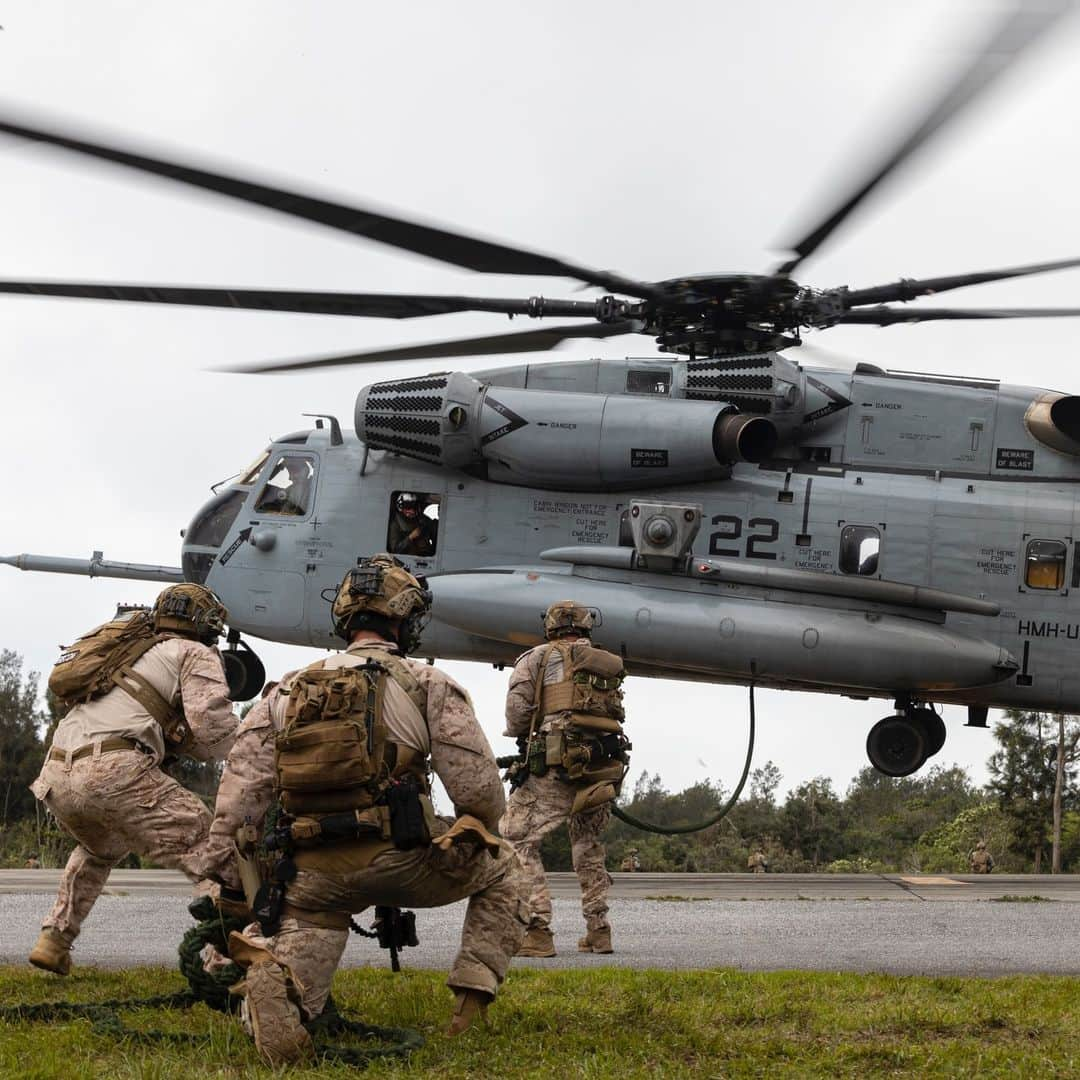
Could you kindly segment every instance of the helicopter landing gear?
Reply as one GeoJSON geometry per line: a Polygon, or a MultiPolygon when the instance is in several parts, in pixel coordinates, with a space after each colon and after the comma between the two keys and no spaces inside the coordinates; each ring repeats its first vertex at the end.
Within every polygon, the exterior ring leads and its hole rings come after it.
{"type": "Polygon", "coordinates": [[[230,699],[235,702],[249,701],[260,693],[265,682],[265,669],[260,659],[248,645],[240,639],[239,632],[230,629],[227,639],[228,648],[221,653],[230,699]]]}
{"type": "Polygon", "coordinates": [[[908,776],[917,771],[928,758],[938,753],[944,745],[946,734],[944,722],[932,708],[916,705],[909,701],[897,701],[897,713],[886,717],[873,726],[867,738],[867,754],[874,768],[886,775],[895,778],[908,776]]]}

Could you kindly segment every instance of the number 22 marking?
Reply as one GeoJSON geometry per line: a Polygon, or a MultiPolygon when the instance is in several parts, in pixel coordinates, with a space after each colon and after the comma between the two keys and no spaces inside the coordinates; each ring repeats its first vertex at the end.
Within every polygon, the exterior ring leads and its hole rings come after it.
{"type": "MultiPolygon", "coordinates": [[[[709,554],[724,557],[737,557],[744,553],[739,548],[721,546],[726,543],[739,540],[742,536],[743,523],[740,517],[733,515],[720,514],[711,517],[712,526],[723,526],[722,530],[711,532],[709,538],[709,554]]],[[[750,518],[747,524],[750,529],[763,528],[767,531],[750,534],[745,539],[745,557],[776,561],[776,552],[760,550],[759,545],[775,543],[779,537],[779,523],[776,519],[761,517],[750,518]]]]}

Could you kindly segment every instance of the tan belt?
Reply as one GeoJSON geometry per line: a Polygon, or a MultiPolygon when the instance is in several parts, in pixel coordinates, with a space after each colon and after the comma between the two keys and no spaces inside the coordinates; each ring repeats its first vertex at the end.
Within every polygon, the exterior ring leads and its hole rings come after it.
{"type": "MultiPolygon", "coordinates": [[[[102,740],[99,744],[91,744],[82,747],[70,753],[70,760],[74,761],[94,754],[96,747],[100,746],[100,753],[105,753],[126,750],[141,750],[141,745],[133,740],[119,737],[102,740]]],[[[58,748],[52,748],[48,756],[48,760],[61,761],[68,761],[68,753],[58,748]]]]}

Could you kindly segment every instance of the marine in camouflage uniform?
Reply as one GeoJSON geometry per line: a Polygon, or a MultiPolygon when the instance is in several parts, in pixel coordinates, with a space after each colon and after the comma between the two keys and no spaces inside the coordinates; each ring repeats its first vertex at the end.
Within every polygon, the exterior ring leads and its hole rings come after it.
{"type": "Polygon", "coordinates": [[[990,853],[987,849],[985,841],[979,841],[969,857],[969,864],[972,873],[987,874],[992,872],[994,865],[994,861],[990,853]]]}
{"type": "MultiPolygon", "coordinates": [[[[612,879],[606,868],[606,851],[601,837],[611,817],[611,801],[577,813],[572,811],[582,785],[568,781],[560,769],[550,768],[542,775],[530,775],[512,792],[499,828],[504,838],[512,843],[530,879],[530,928],[519,955],[537,957],[555,956],[554,939],[551,929],[552,905],[540,852],[541,840],[565,821],[568,826],[573,866],[579,881],[586,935],[578,941],[579,951],[603,953],[613,952],[607,895],[612,879]]],[[[567,713],[552,713],[537,717],[540,680],[545,687],[564,681],[563,653],[543,644],[520,656],[511,675],[506,703],[506,735],[519,739],[519,745],[532,734],[543,737],[554,721],[571,716],[567,713]]],[[[593,616],[587,608],[568,602],[552,605],[544,619],[548,639],[588,648],[593,616]]]]}
{"type": "MultiPolygon", "coordinates": [[[[524,871],[510,846],[487,834],[488,846],[475,837],[494,828],[506,804],[498,770],[467,693],[452,678],[433,666],[402,659],[427,697],[424,715],[394,678],[386,678],[382,714],[397,759],[423,763],[441,779],[460,821],[470,815],[482,828],[461,836],[441,820],[434,825],[435,842],[402,851],[375,836],[295,851],[296,877],[288,883],[280,928],[268,939],[249,930],[231,941],[230,954],[247,968],[242,1015],[264,1059],[274,1064],[310,1055],[310,1041],[300,1023],[321,1014],[349,934],[349,915],[369,906],[436,907],[469,898],[460,946],[447,980],[457,999],[451,1035],[463,1031],[493,998],[526,931],[528,916],[524,871]]],[[[200,855],[202,872],[229,891],[241,887],[234,838],[246,821],[260,825],[276,795],[275,737],[284,726],[293,672],[245,717],[220,784],[211,834],[200,855]]],[[[400,621],[349,596],[349,575],[334,606],[335,627],[350,643],[345,651],[318,663],[331,669],[402,657],[400,621]]],[[[426,614],[429,594],[393,558],[377,556],[368,562],[396,568],[406,594],[422,598],[422,613],[405,607],[408,614],[426,614]]]]}
{"type": "MultiPolygon", "coordinates": [[[[70,948],[115,866],[131,851],[198,880],[190,860],[192,851],[207,838],[211,816],[202,802],[161,770],[167,744],[162,726],[140,701],[117,685],[101,696],[74,707],[59,722],[42,770],[30,790],[78,842],[63,871],[55,904],[42,923],[42,933],[29,959],[32,964],[60,975],[70,971],[70,948]]],[[[153,610],[155,632],[171,635],[150,648],[130,666],[182,717],[189,732],[182,749],[184,754],[204,761],[224,758],[231,747],[237,724],[220,656],[211,645],[221,631],[227,613],[214,594],[199,585],[171,586],[160,594],[153,610]]]]}

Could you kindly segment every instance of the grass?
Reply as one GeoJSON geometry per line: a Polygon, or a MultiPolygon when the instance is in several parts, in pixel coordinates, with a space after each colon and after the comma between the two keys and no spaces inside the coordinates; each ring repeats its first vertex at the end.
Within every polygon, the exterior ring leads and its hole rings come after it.
{"type": "MultiPolygon", "coordinates": [[[[428,1042],[410,1061],[377,1062],[365,1071],[370,1078],[653,1077],[1073,1077],[1079,1075],[1080,980],[1064,977],[928,978],[816,973],[665,972],[600,968],[590,971],[514,970],[492,1012],[492,1027],[451,1040],[440,1034],[449,1019],[450,997],[440,972],[353,969],[339,974],[333,990],[343,1010],[370,1023],[417,1027],[428,1042]]],[[[235,1020],[202,1007],[170,1015],[138,1011],[124,1016],[129,1025],[204,1033],[207,1041],[192,1048],[123,1043],[93,1034],[87,1021],[0,1026],[0,1076],[30,1080],[60,1077],[154,1080],[269,1077],[235,1020]]],[[[44,974],[0,967],[0,1001],[86,1000],[147,996],[182,988],[180,975],[160,968],[113,972],[82,970],[62,983],[44,974]]],[[[328,1063],[316,1069],[291,1069],[289,1078],[356,1076],[355,1070],[328,1063]]]]}
{"type": "Polygon", "coordinates": [[[1050,898],[1037,895],[1006,894],[1000,897],[992,898],[991,902],[1028,903],[1049,903],[1054,902],[1050,898]]]}

